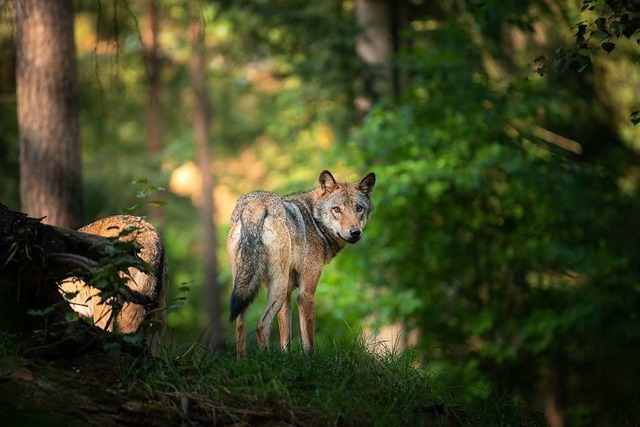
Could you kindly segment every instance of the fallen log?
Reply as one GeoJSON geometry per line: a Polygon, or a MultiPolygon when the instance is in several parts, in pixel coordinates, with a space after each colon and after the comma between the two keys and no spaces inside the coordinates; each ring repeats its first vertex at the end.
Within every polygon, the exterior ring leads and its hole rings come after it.
{"type": "MultiPolygon", "coordinates": [[[[81,314],[90,310],[94,322],[99,328],[134,334],[150,315],[163,321],[164,297],[167,275],[164,247],[157,231],[141,218],[129,216],[110,217],[80,229],[88,232],[70,230],[41,223],[42,218],[32,218],[23,213],[10,210],[0,202],[0,328],[34,338],[34,331],[39,331],[38,340],[48,343],[53,335],[60,339],[61,334],[68,332],[73,314],[72,309],[81,314]]],[[[83,332],[87,326],[77,325],[83,332]]]]}

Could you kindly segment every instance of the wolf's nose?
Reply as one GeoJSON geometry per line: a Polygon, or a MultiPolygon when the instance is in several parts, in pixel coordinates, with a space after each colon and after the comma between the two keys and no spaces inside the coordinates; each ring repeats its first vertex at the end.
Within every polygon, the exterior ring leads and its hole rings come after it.
{"type": "Polygon", "coordinates": [[[362,233],[361,229],[357,227],[352,227],[350,231],[350,236],[355,239],[356,239],[360,237],[362,233]]]}

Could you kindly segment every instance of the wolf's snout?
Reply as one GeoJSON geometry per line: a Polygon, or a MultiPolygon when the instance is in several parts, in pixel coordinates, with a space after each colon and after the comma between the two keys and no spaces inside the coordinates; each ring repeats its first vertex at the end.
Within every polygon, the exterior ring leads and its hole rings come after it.
{"type": "Polygon", "coordinates": [[[352,239],[359,239],[362,233],[361,229],[357,227],[352,227],[350,230],[350,235],[352,239]]]}

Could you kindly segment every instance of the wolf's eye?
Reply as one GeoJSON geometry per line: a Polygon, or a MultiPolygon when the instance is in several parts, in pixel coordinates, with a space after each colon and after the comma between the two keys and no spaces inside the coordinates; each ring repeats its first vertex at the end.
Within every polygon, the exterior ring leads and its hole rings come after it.
{"type": "Polygon", "coordinates": [[[360,213],[361,212],[365,209],[360,205],[356,205],[356,212],[360,213]]]}
{"type": "Polygon", "coordinates": [[[332,210],[334,213],[339,214],[341,211],[340,207],[336,206],[332,208],[332,210]]]}

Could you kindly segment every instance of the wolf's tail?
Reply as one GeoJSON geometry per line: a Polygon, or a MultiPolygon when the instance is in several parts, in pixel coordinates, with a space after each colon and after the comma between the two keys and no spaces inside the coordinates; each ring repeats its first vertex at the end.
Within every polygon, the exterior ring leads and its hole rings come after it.
{"type": "Polygon", "coordinates": [[[230,321],[234,321],[255,299],[267,274],[267,251],[262,239],[263,226],[267,213],[265,208],[252,210],[246,209],[242,211],[240,216],[241,226],[241,235],[235,261],[235,275],[230,302],[230,321]]]}

